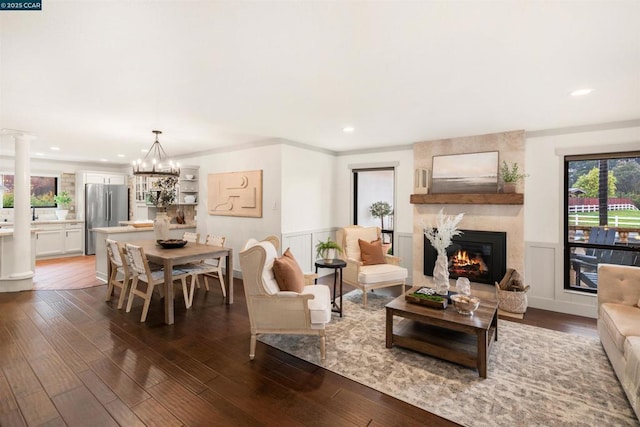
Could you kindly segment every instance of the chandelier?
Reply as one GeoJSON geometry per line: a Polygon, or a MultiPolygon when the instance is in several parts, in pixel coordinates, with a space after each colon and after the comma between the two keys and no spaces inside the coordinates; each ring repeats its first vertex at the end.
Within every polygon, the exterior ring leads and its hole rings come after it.
{"type": "Polygon", "coordinates": [[[133,175],[157,177],[180,176],[180,171],[179,164],[173,162],[168,160],[167,156],[158,139],[158,135],[162,133],[162,131],[156,130],[151,131],[155,134],[155,140],[145,156],[142,160],[133,161],[133,175]]]}

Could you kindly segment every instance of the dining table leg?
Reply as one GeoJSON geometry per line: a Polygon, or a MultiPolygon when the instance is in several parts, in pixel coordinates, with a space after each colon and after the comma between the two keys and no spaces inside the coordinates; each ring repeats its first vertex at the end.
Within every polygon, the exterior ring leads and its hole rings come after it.
{"type": "Polygon", "coordinates": [[[227,299],[226,304],[233,304],[233,288],[234,290],[233,281],[233,252],[230,248],[226,258],[226,273],[225,271],[226,279],[226,289],[227,299]]]}
{"type": "Polygon", "coordinates": [[[163,263],[164,271],[164,295],[165,317],[165,324],[174,324],[174,293],[173,280],[172,275],[173,263],[171,259],[164,259],[163,263]]]}

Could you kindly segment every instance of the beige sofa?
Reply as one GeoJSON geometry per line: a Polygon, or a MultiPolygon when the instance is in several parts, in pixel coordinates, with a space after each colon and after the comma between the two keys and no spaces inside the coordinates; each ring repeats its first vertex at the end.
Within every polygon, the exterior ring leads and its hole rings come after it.
{"type": "Polygon", "coordinates": [[[598,314],[597,327],[602,344],[636,414],[640,420],[640,267],[605,264],[600,264],[598,270],[598,314]]]}

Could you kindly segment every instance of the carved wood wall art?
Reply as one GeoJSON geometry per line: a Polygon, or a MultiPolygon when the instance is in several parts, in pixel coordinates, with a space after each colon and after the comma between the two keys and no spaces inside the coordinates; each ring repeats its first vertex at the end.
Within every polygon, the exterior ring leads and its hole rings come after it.
{"type": "Polygon", "coordinates": [[[213,215],[247,217],[262,217],[262,170],[224,173],[208,174],[208,214],[213,215]]]}

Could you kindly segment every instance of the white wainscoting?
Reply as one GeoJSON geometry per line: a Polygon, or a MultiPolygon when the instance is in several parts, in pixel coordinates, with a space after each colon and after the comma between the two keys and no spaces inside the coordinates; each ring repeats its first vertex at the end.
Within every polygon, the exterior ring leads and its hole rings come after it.
{"type": "MultiPolygon", "coordinates": [[[[291,233],[284,233],[282,236],[282,250],[284,251],[288,246],[304,272],[315,272],[314,261],[315,263],[315,247],[319,240],[326,241],[330,236],[332,240],[336,241],[336,232],[339,228],[332,228],[330,229],[325,229],[291,233]]],[[[401,258],[401,265],[409,270],[409,274],[407,284],[412,284],[412,262],[413,238],[411,233],[395,233],[394,255],[401,258]]],[[[326,269],[320,269],[317,273],[321,276],[332,274],[334,270],[326,269]]]]}
{"type": "Polygon", "coordinates": [[[406,282],[410,286],[413,282],[413,268],[412,264],[413,256],[413,237],[412,233],[399,233],[395,233],[395,238],[396,242],[394,244],[396,245],[393,251],[395,256],[401,257],[401,266],[407,268],[409,275],[406,282]]]}
{"type": "MultiPolygon", "coordinates": [[[[326,241],[330,236],[335,242],[336,238],[336,228],[327,229],[290,233],[286,233],[282,235],[282,251],[289,247],[304,273],[311,273],[315,272],[314,261],[315,263],[315,247],[319,240],[326,241]]],[[[321,269],[317,272],[321,276],[332,274],[334,270],[321,269]]]]}
{"type": "Polygon", "coordinates": [[[597,318],[597,295],[564,289],[564,270],[563,249],[562,245],[550,243],[525,242],[525,275],[527,284],[531,286],[528,296],[529,306],[536,308],[582,316],[597,318]]]}

